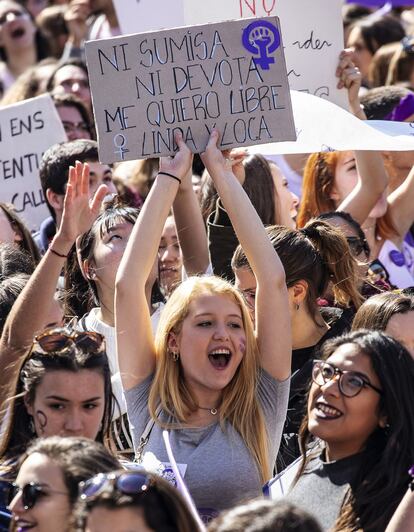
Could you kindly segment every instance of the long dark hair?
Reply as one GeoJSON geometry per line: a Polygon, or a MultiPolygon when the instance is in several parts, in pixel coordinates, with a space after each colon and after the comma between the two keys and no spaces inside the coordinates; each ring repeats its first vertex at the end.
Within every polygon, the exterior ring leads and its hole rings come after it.
{"type": "Polygon", "coordinates": [[[134,225],[139,213],[139,209],[121,204],[115,200],[105,204],[105,208],[95,221],[90,230],[83,234],[76,247],[74,245],[69,254],[65,269],[65,287],[64,314],[67,316],[76,316],[81,317],[88,312],[95,306],[99,305],[99,298],[96,284],[94,280],[86,276],[81,267],[80,263],[86,260],[90,261],[93,257],[94,253],[95,244],[98,237],[102,238],[114,225],[121,223],[128,222],[134,225]]]}
{"type": "MultiPolygon", "coordinates": [[[[333,282],[333,290],[336,302],[343,307],[352,303],[358,309],[363,299],[357,290],[358,275],[356,267],[356,263],[351,254],[347,241],[339,229],[322,220],[311,220],[302,230],[295,230],[282,226],[274,226],[266,228],[268,235],[282,262],[286,275],[286,281],[288,288],[301,280],[306,281],[308,288],[306,298],[307,307],[311,315],[315,318],[318,312],[317,298],[323,296],[327,289],[329,282],[333,282]]],[[[232,269],[249,267],[246,255],[239,245],[232,258],[232,269]]]]}
{"type": "Polygon", "coordinates": [[[101,429],[96,438],[100,442],[111,448],[110,429],[110,423],[113,415],[114,401],[112,393],[110,372],[106,352],[88,353],[74,346],[63,351],[45,354],[32,349],[23,363],[14,387],[7,426],[0,441],[0,460],[5,461],[9,459],[13,459],[23,453],[28,445],[36,436],[32,428],[31,417],[27,411],[25,404],[25,398],[29,403],[33,403],[36,394],[36,390],[46,373],[54,371],[66,371],[77,373],[83,370],[89,370],[101,374],[104,380],[105,405],[101,429]]]}
{"type": "Polygon", "coordinates": [[[68,491],[69,500],[71,505],[74,505],[78,496],[78,488],[79,482],[84,481],[99,473],[109,472],[120,467],[118,460],[101,444],[86,438],[74,437],[66,437],[53,436],[43,439],[39,439],[32,444],[19,459],[19,468],[27,458],[35,453],[41,454],[53,460],[61,469],[63,478],[68,491]]]}
{"type": "MultiPolygon", "coordinates": [[[[348,489],[346,494],[334,528],[336,532],[361,529],[365,532],[375,532],[385,529],[404,494],[409,480],[408,469],[414,462],[414,361],[404,347],[392,338],[382,332],[362,330],[347,334],[324,343],[320,358],[327,359],[342,345],[351,344],[359,348],[360,352],[368,356],[381,385],[382,393],[379,407],[382,415],[386,416],[387,426],[383,429],[379,427],[373,432],[366,443],[365,456],[353,487],[348,489]]],[[[298,476],[305,470],[308,460],[305,453],[312,436],[308,429],[308,418],[306,414],[299,433],[303,461],[298,476]]]]}
{"type": "MultiPolygon", "coordinates": [[[[277,205],[275,205],[275,187],[270,166],[269,161],[259,154],[255,154],[247,158],[243,163],[245,171],[245,179],[243,187],[250,199],[264,225],[272,225],[277,223],[276,218],[279,210],[277,205]]],[[[201,209],[205,221],[214,209],[216,200],[218,196],[211,177],[206,173],[202,177],[201,197],[201,209]]]]}

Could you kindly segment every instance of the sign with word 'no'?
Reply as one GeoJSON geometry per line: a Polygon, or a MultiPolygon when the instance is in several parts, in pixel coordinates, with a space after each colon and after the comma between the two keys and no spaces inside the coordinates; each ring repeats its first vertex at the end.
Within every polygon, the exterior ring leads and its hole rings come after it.
{"type": "Polygon", "coordinates": [[[282,29],[289,83],[291,89],[309,93],[329,100],[347,109],[348,104],[345,90],[338,90],[335,74],[340,52],[344,47],[344,37],[341,11],[344,0],[113,0],[121,28],[124,34],[159,30],[176,26],[203,24],[243,18],[278,16],[282,29]]]}
{"type": "Polygon", "coordinates": [[[57,113],[53,102],[49,95],[43,95],[23,102],[4,107],[0,111],[0,201],[14,205],[16,212],[32,230],[39,228],[41,222],[49,215],[39,178],[39,167],[43,153],[53,144],[66,141],[67,139],[62,123],[57,113]]]}
{"type": "Polygon", "coordinates": [[[173,155],[177,149],[174,139],[175,131],[180,130],[189,148],[195,153],[204,152],[212,127],[221,131],[220,149],[296,139],[280,29],[277,17],[253,19],[182,28],[154,33],[148,33],[87,42],[86,49],[94,112],[98,131],[100,161],[106,163],[132,159],[173,155]]]}

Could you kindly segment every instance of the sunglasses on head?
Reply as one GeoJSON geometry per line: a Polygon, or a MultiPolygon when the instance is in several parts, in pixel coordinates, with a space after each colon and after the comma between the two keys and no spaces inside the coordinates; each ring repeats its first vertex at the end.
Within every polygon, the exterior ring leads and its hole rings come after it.
{"type": "Polygon", "coordinates": [[[54,490],[51,490],[40,484],[35,482],[31,482],[20,487],[13,482],[11,493],[10,501],[14,499],[20,492],[21,494],[23,507],[26,510],[33,508],[40,498],[45,497],[51,494],[69,495],[68,493],[54,490]]]}
{"type": "Polygon", "coordinates": [[[126,472],[118,472],[106,474],[101,473],[88,480],[79,483],[79,495],[81,500],[85,500],[96,496],[104,492],[115,490],[125,495],[138,495],[147,492],[150,488],[154,486],[154,482],[153,478],[146,474],[138,471],[128,471],[126,472]]]}
{"type": "Polygon", "coordinates": [[[40,347],[41,350],[45,353],[50,353],[62,351],[68,348],[75,346],[85,352],[92,353],[98,353],[104,350],[105,347],[104,338],[101,334],[90,331],[81,331],[71,330],[67,328],[50,328],[35,337],[33,345],[34,348],[40,347]]]}
{"type": "Polygon", "coordinates": [[[347,397],[354,397],[360,393],[364,387],[370,387],[382,396],[382,390],[371,384],[367,378],[363,374],[353,371],[348,371],[342,370],[328,363],[321,360],[315,360],[313,363],[312,378],[313,382],[319,386],[322,386],[339,376],[338,385],[340,392],[347,397]]]}

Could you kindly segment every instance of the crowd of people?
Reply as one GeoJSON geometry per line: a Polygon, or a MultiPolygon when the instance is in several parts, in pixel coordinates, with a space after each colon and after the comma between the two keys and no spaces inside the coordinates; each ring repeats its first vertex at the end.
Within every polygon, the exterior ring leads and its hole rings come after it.
{"type": "MultiPolygon", "coordinates": [[[[100,164],[84,48],[85,41],[121,34],[112,0],[0,0],[0,108],[49,92],[69,141],[51,146],[43,155],[38,176],[50,215],[32,233],[10,204],[0,202],[0,531],[77,532],[150,532],[280,532],[414,532],[414,152],[348,151],[264,157],[240,147],[222,152],[218,147],[221,132],[213,128],[205,152],[193,155],[179,132],[174,136],[178,149],[175,157],[100,164]]],[[[337,64],[338,89],[347,92],[350,112],[362,120],[414,121],[414,7],[376,8],[346,3],[343,8],[344,47],[337,64]]]]}

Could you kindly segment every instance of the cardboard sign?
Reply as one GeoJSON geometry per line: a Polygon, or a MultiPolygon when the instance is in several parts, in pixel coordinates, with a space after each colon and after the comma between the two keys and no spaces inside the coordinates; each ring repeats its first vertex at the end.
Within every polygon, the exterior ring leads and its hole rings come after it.
{"type": "Polygon", "coordinates": [[[180,130],[189,148],[195,153],[204,151],[212,128],[217,127],[222,134],[220,149],[296,139],[281,36],[277,16],[265,20],[253,19],[192,27],[86,42],[86,51],[96,125],[98,130],[100,160],[105,163],[158,156],[173,155],[177,149],[174,139],[174,131],[180,130]]]}
{"type": "Polygon", "coordinates": [[[291,97],[297,136],[296,142],[284,142],[252,147],[248,152],[266,155],[308,153],[332,151],[364,150],[381,151],[407,151],[414,150],[414,124],[385,121],[364,121],[357,118],[348,112],[326,100],[307,94],[291,90],[291,97]]]}
{"type": "Polygon", "coordinates": [[[341,11],[343,0],[113,0],[122,31],[126,34],[168,28],[178,25],[195,25],[243,18],[279,16],[283,37],[290,89],[307,92],[328,99],[344,108],[348,108],[346,94],[336,89],[337,81],[335,74],[340,52],[344,47],[344,41],[341,11]]]}
{"type": "Polygon", "coordinates": [[[13,204],[17,213],[32,230],[37,229],[42,221],[50,215],[42,191],[39,178],[39,167],[43,153],[53,144],[66,141],[67,139],[62,123],[57,113],[53,102],[49,95],[43,95],[23,102],[4,107],[0,111],[0,201],[13,204]]]}

